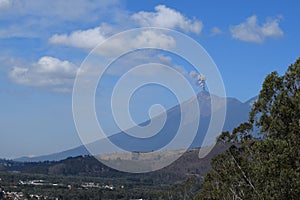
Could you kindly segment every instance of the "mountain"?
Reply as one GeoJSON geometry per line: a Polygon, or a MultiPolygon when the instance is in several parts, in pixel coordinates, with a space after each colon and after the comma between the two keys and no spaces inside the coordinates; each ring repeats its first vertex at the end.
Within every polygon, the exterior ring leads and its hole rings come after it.
{"type": "Polygon", "coordinates": [[[69,157],[75,157],[81,155],[89,155],[89,153],[87,149],[82,145],[81,146],[68,150],[52,154],[48,155],[33,157],[21,157],[14,160],[14,161],[23,162],[32,162],[49,161],[56,161],[65,159],[69,157]]]}
{"type": "MultiPolygon", "coordinates": [[[[150,152],[163,147],[171,141],[175,136],[179,126],[182,117],[188,117],[190,113],[194,112],[193,107],[191,105],[194,101],[198,101],[200,108],[200,119],[198,122],[199,128],[195,138],[189,148],[196,148],[201,146],[206,132],[207,132],[211,118],[211,99],[214,98],[215,102],[217,102],[214,112],[218,113],[223,109],[222,104],[226,100],[227,107],[225,123],[224,124],[223,131],[230,131],[241,123],[248,120],[248,114],[251,108],[252,103],[255,99],[255,97],[244,103],[234,98],[225,98],[216,96],[202,90],[197,96],[197,98],[191,99],[179,105],[177,105],[167,111],[166,114],[167,118],[163,128],[154,136],[147,138],[136,138],[123,132],[118,133],[111,136],[106,139],[102,139],[88,145],[88,149],[93,150],[93,154],[108,154],[119,151],[115,148],[111,148],[110,142],[127,151],[134,152],[150,152]],[[184,107],[186,113],[181,113],[181,107],[184,107]]],[[[23,157],[15,160],[18,161],[23,161],[30,162],[52,160],[61,160],[69,157],[73,157],[81,155],[89,155],[89,152],[86,147],[82,145],[76,148],[53,154],[31,158],[23,157]]],[[[195,119],[191,117],[191,119],[186,120],[187,124],[184,124],[184,130],[189,130],[195,119]]],[[[182,144],[180,142],[172,146],[173,150],[182,148],[182,144]]],[[[140,125],[144,126],[150,123],[150,121],[146,121],[140,125]]],[[[159,120],[164,116],[158,116],[152,120],[159,120]]],[[[138,128],[133,127],[133,131],[138,128]]],[[[216,133],[217,136],[220,133],[216,133]]]]}
{"type": "Polygon", "coordinates": [[[248,104],[252,107],[254,103],[258,100],[258,96],[256,96],[252,98],[245,102],[245,104],[248,104]]]}

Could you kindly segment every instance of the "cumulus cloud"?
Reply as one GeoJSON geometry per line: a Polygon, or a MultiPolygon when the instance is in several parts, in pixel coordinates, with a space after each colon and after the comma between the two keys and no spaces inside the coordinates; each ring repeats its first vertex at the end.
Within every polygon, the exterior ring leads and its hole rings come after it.
{"type": "Polygon", "coordinates": [[[143,11],[136,13],[131,16],[132,19],[142,26],[162,27],[167,28],[174,29],[178,28],[186,32],[191,32],[199,34],[202,31],[203,25],[201,21],[195,19],[191,19],[193,20],[187,18],[179,12],[173,9],[169,8],[164,5],[159,5],[155,7],[155,12],[147,12],[143,11]]]}
{"type": "Polygon", "coordinates": [[[68,35],[66,34],[60,34],[62,35],[57,34],[53,35],[49,40],[50,44],[55,44],[69,46],[75,47],[77,48],[92,49],[98,44],[104,41],[112,29],[112,28],[106,25],[101,26],[90,29],[84,30],[77,30],[68,35]]]}
{"type": "MultiPolygon", "coordinates": [[[[133,33],[132,35],[128,34],[126,36],[127,38],[118,37],[111,39],[109,43],[104,43],[96,52],[101,55],[109,56],[113,56],[123,52],[125,49],[132,48],[152,47],[165,48],[173,48],[176,44],[174,38],[158,30],[145,30],[136,35],[133,33]]],[[[61,35],[55,35],[50,38],[49,42],[53,44],[69,46],[88,50],[92,49],[105,40],[110,34],[114,29],[106,25],[106,29],[102,26],[94,28],[85,30],[79,30],[75,31],[68,35],[65,34],[61,35]]]]}
{"type": "Polygon", "coordinates": [[[285,34],[284,33],[280,27],[279,24],[279,19],[275,19],[271,20],[271,18],[261,25],[259,25],[257,18],[258,17],[254,15],[250,17],[244,22],[235,26],[230,27],[230,30],[233,38],[243,41],[248,42],[260,43],[264,42],[266,38],[276,38],[281,37],[285,34]]]}
{"type": "MultiPolygon", "coordinates": [[[[140,26],[148,26],[161,27],[175,29],[180,29],[187,32],[200,33],[203,27],[202,22],[195,19],[191,19],[187,18],[177,11],[167,7],[164,5],[159,5],[155,7],[156,12],[148,12],[142,11],[129,16],[124,16],[127,20],[126,27],[135,27],[137,23],[140,26]]],[[[119,32],[122,28],[118,26],[115,26],[103,23],[99,26],[83,30],[79,29],[67,34],[56,34],[49,38],[49,42],[51,44],[68,46],[87,50],[91,50],[114,33],[119,32]]],[[[129,38],[118,39],[111,41],[109,45],[106,45],[102,53],[107,55],[116,53],[116,51],[121,52],[124,47],[138,47],[143,45],[146,46],[157,46],[163,48],[174,45],[174,39],[158,31],[143,31],[140,35],[129,38]]]]}
{"type": "Polygon", "coordinates": [[[72,63],[68,61],[62,61],[56,58],[52,57],[45,56],[45,57],[40,58],[38,62],[34,63],[28,64],[28,66],[17,66],[13,67],[9,74],[11,80],[19,84],[31,86],[37,86],[49,87],[54,90],[61,91],[66,91],[68,87],[73,84],[73,81],[77,71],[77,67],[72,63]]]}
{"type": "Polygon", "coordinates": [[[130,49],[145,48],[151,48],[156,47],[154,48],[170,49],[176,46],[176,42],[173,37],[162,32],[158,30],[145,30],[136,35],[134,34],[125,36],[128,38],[119,37],[112,39],[109,43],[105,43],[101,48],[97,50],[97,53],[102,54],[100,55],[111,56],[118,55],[123,52],[130,48],[130,49]]]}
{"type": "MultiPolygon", "coordinates": [[[[158,30],[144,30],[146,31],[141,31],[141,33],[136,36],[134,36],[130,38],[127,38],[130,40],[125,40],[127,43],[131,48],[154,47],[165,49],[169,49],[176,46],[176,42],[172,36],[165,34],[165,33],[158,30]]],[[[116,40],[116,41],[113,42],[116,44],[121,41],[116,40]]]]}

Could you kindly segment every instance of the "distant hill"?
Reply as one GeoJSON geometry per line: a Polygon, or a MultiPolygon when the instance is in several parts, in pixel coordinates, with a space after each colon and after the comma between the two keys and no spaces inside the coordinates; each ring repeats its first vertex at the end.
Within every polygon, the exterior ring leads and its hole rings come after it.
{"type": "MultiPolygon", "coordinates": [[[[171,141],[175,134],[178,128],[182,113],[181,114],[180,106],[185,106],[191,113],[193,108],[189,108],[189,102],[196,99],[192,99],[182,104],[176,106],[167,111],[167,119],[164,127],[158,134],[150,138],[135,138],[123,132],[113,135],[108,138],[113,143],[127,151],[134,152],[150,152],[156,149],[163,147],[171,141]]],[[[258,97],[255,97],[244,103],[234,98],[225,98],[214,96],[218,103],[226,100],[227,104],[226,118],[223,131],[230,131],[238,125],[248,119],[248,114],[252,106],[252,102],[258,97]]],[[[205,91],[201,91],[197,96],[197,100],[199,104],[201,112],[200,115],[199,128],[196,136],[190,148],[197,148],[201,146],[206,132],[208,128],[211,116],[211,94],[205,91]]],[[[24,157],[16,159],[16,161],[28,162],[45,161],[47,160],[52,161],[56,161],[71,157],[83,155],[90,155],[89,151],[83,145],[76,148],[53,154],[36,157],[24,157]]],[[[101,147],[101,153],[107,154],[115,152],[115,150],[110,148],[105,140],[99,140],[89,145],[89,148],[96,148],[101,147]]],[[[141,124],[148,124],[148,121],[141,124]]],[[[180,144],[178,144],[178,149],[180,149],[180,144]]]]}
{"type": "MultiPolygon", "coordinates": [[[[217,144],[209,154],[205,158],[201,159],[198,158],[199,149],[192,149],[187,151],[179,159],[169,166],[157,171],[145,174],[134,174],[121,172],[108,167],[101,163],[91,156],[80,156],[59,161],[31,162],[26,163],[13,161],[6,161],[0,164],[0,171],[12,171],[24,173],[35,174],[55,175],[74,176],[93,177],[112,178],[116,177],[120,178],[135,179],[151,179],[151,182],[161,184],[165,183],[169,184],[177,181],[181,182],[185,180],[190,176],[195,177],[201,180],[207,172],[211,171],[210,162],[214,156],[224,152],[229,147],[222,144],[217,144]]],[[[170,150],[168,154],[173,153],[170,150]]],[[[111,159],[117,159],[116,157],[111,159]]]]}

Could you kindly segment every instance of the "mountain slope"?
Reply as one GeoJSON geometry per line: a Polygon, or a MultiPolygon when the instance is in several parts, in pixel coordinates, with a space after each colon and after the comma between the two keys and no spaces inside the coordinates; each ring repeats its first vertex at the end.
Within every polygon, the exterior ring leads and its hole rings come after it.
{"type": "MultiPolygon", "coordinates": [[[[189,101],[182,103],[186,105],[178,105],[167,111],[167,119],[165,125],[159,133],[149,138],[135,138],[123,132],[110,136],[108,139],[117,146],[127,151],[134,152],[147,152],[159,149],[163,147],[173,139],[178,129],[181,118],[181,115],[186,115],[186,113],[181,113],[180,106],[186,106],[188,112],[192,112],[191,108],[189,108],[189,101]]],[[[223,129],[223,131],[230,131],[235,127],[248,119],[248,114],[251,108],[251,103],[255,98],[243,103],[234,98],[226,98],[227,106],[226,117],[223,129]]],[[[211,116],[211,95],[207,92],[203,91],[198,94],[197,98],[200,108],[200,115],[199,128],[195,138],[190,148],[196,148],[201,146],[206,132],[208,128],[211,116]]],[[[76,148],[61,152],[44,156],[29,158],[25,157],[15,160],[20,161],[35,161],[58,160],[81,155],[89,155],[89,153],[83,145],[76,148]]],[[[116,149],[112,149],[107,141],[102,139],[89,145],[88,148],[93,149],[97,149],[93,154],[108,154],[116,151],[116,149]]],[[[225,99],[221,97],[214,96],[217,102],[220,101],[220,105],[225,99]]],[[[180,150],[181,144],[179,142],[176,147],[180,150]]],[[[141,126],[149,123],[149,121],[141,124],[141,126]]],[[[156,117],[160,119],[160,116],[156,117]]],[[[185,126],[188,128],[188,124],[185,126]]]]}
{"type": "Polygon", "coordinates": [[[84,147],[86,146],[81,145],[81,146],[68,150],[52,154],[48,155],[33,157],[23,157],[15,159],[15,161],[22,162],[33,162],[48,161],[56,161],[65,159],[69,157],[74,157],[82,155],[88,155],[90,154],[86,148],[84,147]]]}

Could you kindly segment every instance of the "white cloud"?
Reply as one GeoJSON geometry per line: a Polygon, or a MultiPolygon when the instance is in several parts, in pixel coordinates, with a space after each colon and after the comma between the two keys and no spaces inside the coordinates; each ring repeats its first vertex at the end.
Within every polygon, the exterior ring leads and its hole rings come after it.
{"type": "Polygon", "coordinates": [[[179,28],[186,32],[191,32],[199,34],[202,31],[203,25],[201,21],[194,19],[192,20],[187,18],[179,12],[173,9],[169,8],[164,5],[159,5],[155,7],[155,12],[148,12],[142,11],[132,15],[131,18],[135,21],[140,25],[142,26],[161,27],[173,29],[175,28],[179,28]]]}
{"type": "MultiPolygon", "coordinates": [[[[108,74],[113,75],[120,76],[126,73],[133,68],[137,66],[152,63],[159,63],[163,65],[172,66],[173,66],[172,62],[172,58],[169,56],[164,55],[161,51],[157,50],[152,50],[149,49],[145,50],[139,50],[131,52],[128,53],[120,57],[120,58],[110,65],[107,71],[108,74]]],[[[155,73],[159,74],[159,71],[151,69],[151,67],[145,67],[143,72],[141,73],[132,73],[135,75],[142,77],[155,73]]]]}
{"type": "MultiPolygon", "coordinates": [[[[138,48],[146,47],[169,48],[173,48],[176,44],[174,38],[158,30],[143,30],[138,34],[126,34],[126,38],[122,37],[116,37],[111,39],[109,43],[104,43],[96,52],[101,55],[110,56],[114,56],[119,54],[129,48],[133,49],[138,48]]],[[[75,31],[68,35],[65,34],[61,35],[55,35],[50,38],[49,42],[53,44],[57,44],[90,50],[97,46],[101,42],[103,42],[111,34],[107,34],[113,32],[113,28],[108,26],[107,25],[105,29],[102,26],[94,28],[85,30],[79,30],[75,31]]]]}
{"type": "Polygon", "coordinates": [[[196,72],[193,70],[191,71],[190,71],[189,75],[193,78],[197,77],[197,76],[200,74],[196,72]]]}
{"type": "Polygon", "coordinates": [[[125,37],[117,37],[112,39],[108,42],[103,44],[96,52],[101,55],[112,57],[118,55],[119,55],[125,51],[127,52],[128,48],[133,50],[139,48],[151,48],[156,47],[154,48],[170,49],[176,46],[176,42],[173,37],[164,33],[159,30],[142,30],[137,35],[135,31],[131,34],[128,34],[127,33],[125,37]]]}
{"type": "Polygon", "coordinates": [[[62,61],[56,58],[50,57],[45,56],[45,57],[40,58],[36,65],[36,71],[41,74],[49,74],[68,75],[74,75],[76,72],[76,68],[74,64],[73,64],[68,61],[62,61]]]}
{"type": "MultiPolygon", "coordinates": [[[[61,25],[68,22],[80,24],[81,18],[85,18],[98,21],[99,17],[93,17],[96,12],[103,10],[110,4],[106,5],[104,3],[97,5],[98,0],[94,1],[77,0],[73,2],[70,0],[54,3],[43,0],[30,0],[23,2],[20,0],[10,0],[13,2],[7,12],[12,16],[17,16],[18,20],[22,15],[26,19],[32,12],[32,21],[28,20],[22,21],[21,31],[19,31],[19,24],[13,24],[8,28],[0,29],[0,37],[21,36],[26,36],[34,35],[34,37],[44,34],[34,28],[38,27],[45,32],[50,29],[51,31],[46,33],[51,35],[48,41],[51,44],[78,48],[89,51],[115,33],[125,28],[130,28],[142,25],[163,27],[176,29],[180,29],[187,32],[200,33],[203,27],[202,22],[195,19],[189,19],[176,10],[160,5],[155,7],[155,12],[139,12],[130,16],[127,11],[122,10],[123,24],[113,22],[120,22],[113,16],[110,20],[110,24],[102,23],[100,26],[88,24],[81,26],[74,25],[74,31],[66,31],[71,29],[69,28],[58,30],[67,30],[64,32],[53,32],[57,29],[50,28],[49,22],[53,24],[57,23],[61,25]],[[41,26],[37,26],[40,22],[41,26]]],[[[63,61],[53,57],[42,57],[35,63],[25,63],[10,65],[15,67],[10,71],[9,75],[10,79],[19,84],[40,87],[48,87],[55,91],[64,92],[69,91],[73,83],[77,69],[75,65],[67,61],[63,61]]],[[[127,35],[127,38],[116,38],[105,44],[95,53],[109,57],[113,57],[130,49],[155,47],[165,49],[171,49],[176,46],[176,42],[173,37],[162,31],[152,30],[142,30],[137,34],[127,35]]],[[[146,57],[149,55],[140,55],[140,58],[133,58],[127,61],[133,63],[136,59],[142,63],[153,61],[153,58],[146,57]]],[[[160,61],[162,63],[171,64],[171,58],[157,54],[154,60],[160,61]]],[[[122,71],[127,68],[123,66],[119,66],[118,70],[122,71]]],[[[3,19],[4,14],[0,12],[0,19],[3,19]]],[[[120,2],[117,0],[113,2],[120,2]]]]}
{"type": "Polygon", "coordinates": [[[0,38],[21,37],[48,37],[52,35],[53,31],[70,30],[75,27],[78,29],[89,26],[95,26],[101,20],[104,18],[108,18],[112,20],[112,22],[117,22],[117,18],[125,12],[121,8],[119,0],[65,0],[61,1],[37,0],[0,0],[0,20],[9,22],[2,25],[0,29],[0,38]]]}
{"type": "Polygon", "coordinates": [[[153,30],[148,30],[142,31],[135,39],[134,37],[132,41],[131,39],[131,46],[137,47],[144,46],[155,46],[159,48],[169,48],[175,45],[176,42],[172,36],[167,35],[159,30],[155,30],[155,29],[153,30]]]}
{"type": "MultiPolygon", "coordinates": [[[[193,20],[187,18],[177,11],[169,8],[163,5],[159,5],[155,7],[156,12],[139,12],[132,15],[124,15],[126,23],[125,28],[135,27],[137,23],[140,26],[152,26],[179,29],[189,32],[200,33],[203,27],[202,22],[195,19],[193,20]]],[[[118,32],[123,29],[121,25],[115,26],[103,23],[99,26],[88,29],[79,29],[67,34],[56,34],[50,37],[49,42],[52,44],[68,46],[87,50],[91,50],[106,39],[113,34],[118,32]]],[[[130,38],[118,38],[111,41],[101,48],[102,52],[98,51],[101,55],[113,55],[123,51],[122,50],[128,47],[155,46],[162,48],[167,48],[176,44],[173,38],[163,33],[154,30],[152,31],[142,31],[137,37],[136,35],[130,38]]]]}
{"type": "Polygon", "coordinates": [[[0,0],[0,9],[4,9],[10,7],[12,2],[11,0],[0,0]]]}
{"type": "Polygon", "coordinates": [[[214,36],[219,35],[223,33],[221,29],[217,27],[213,27],[211,30],[211,32],[210,36],[214,36]]]}
{"type": "Polygon", "coordinates": [[[261,29],[263,34],[265,35],[263,36],[270,37],[279,37],[283,36],[284,33],[283,32],[279,26],[279,21],[278,19],[276,20],[270,20],[265,23],[261,29]]]}
{"type": "Polygon", "coordinates": [[[258,23],[257,16],[253,15],[254,16],[248,17],[246,21],[238,25],[230,27],[230,30],[233,38],[247,42],[262,43],[265,39],[269,37],[272,38],[276,38],[281,37],[285,34],[279,26],[279,19],[267,20],[264,24],[260,25],[258,23]]]}
{"type": "Polygon", "coordinates": [[[77,71],[77,67],[72,63],[68,61],[62,61],[58,59],[53,57],[49,57],[45,56],[45,57],[40,58],[38,62],[34,63],[28,64],[28,66],[21,66],[23,67],[17,66],[13,67],[9,74],[11,80],[19,84],[31,86],[36,86],[49,87],[54,90],[61,91],[66,91],[68,87],[70,87],[73,83],[73,81],[77,71]]]}
{"type": "Polygon", "coordinates": [[[53,35],[49,40],[50,44],[55,44],[69,46],[86,49],[92,49],[98,44],[102,42],[106,39],[106,35],[111,31],[111,27],[107,26],[108,25],[104,25],[102,26],[96,27],[91,29],[83,30],[79,30],[75,31],[68,35],[66,34],[59,35],[57,34],[53,35]]]}
{"type": "Polygon", "coordinates": [[[38,0],[0,0],[0,9],[3,5],[7,9],[5,13],[0,13],[0,16],[3,17],[8,14],[8,16],[6,17],[19,16],[17,17],[30,15],[32,17],[36,16],[37,17],[54,17],[57,19],[70,20],[74,21],[75,20],[90,20],[96,17],[95,13],[100,10],[104,12],[109,7],[114,5],[119,4],[119,0],[112,0],[108,1],[98,0],[66,0],[60,1],[38,0]],[[87,15],[93,18],[84,19],[87,15]]]}

